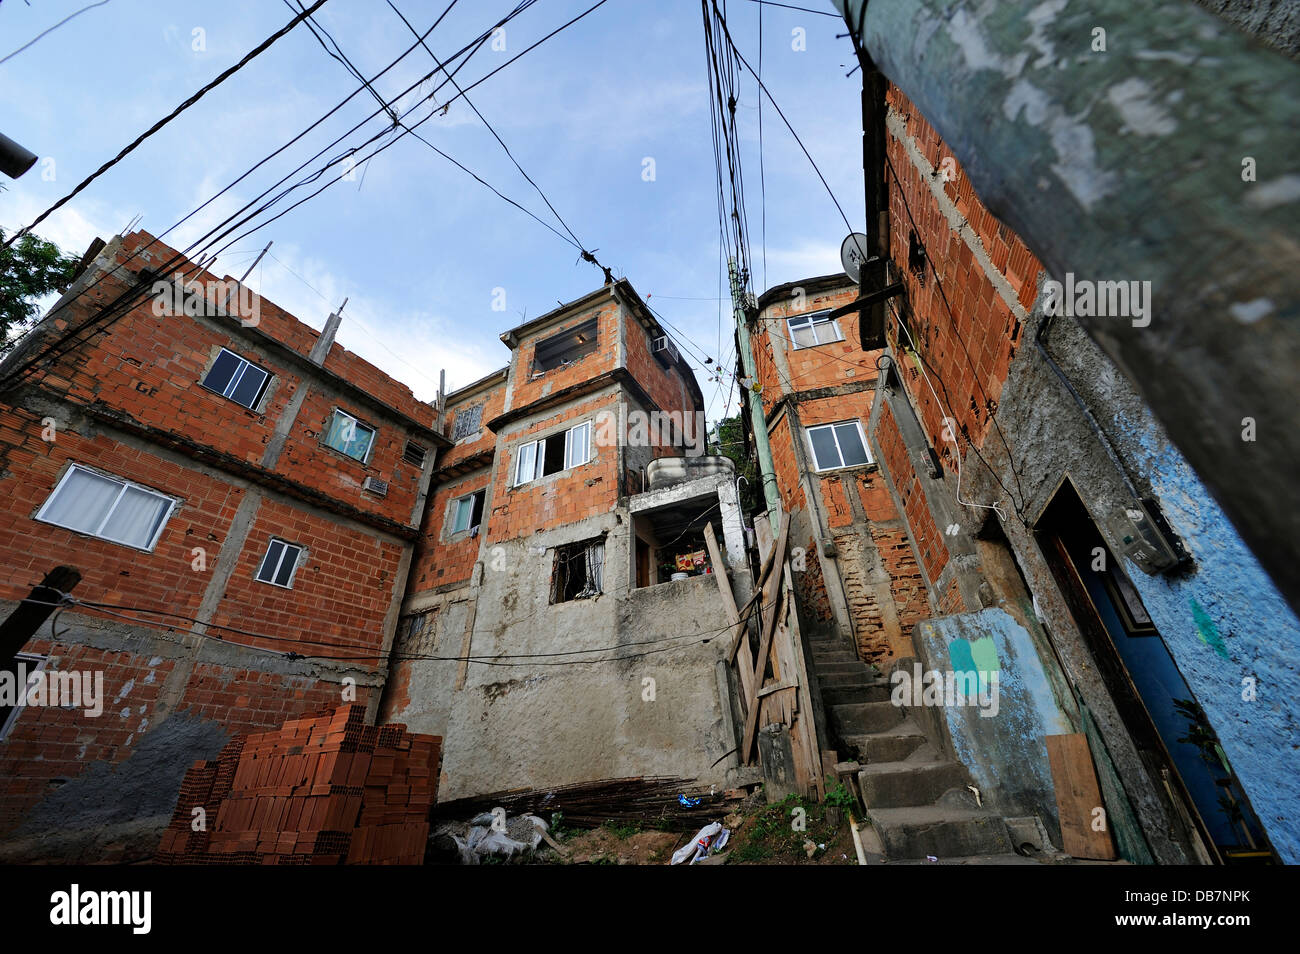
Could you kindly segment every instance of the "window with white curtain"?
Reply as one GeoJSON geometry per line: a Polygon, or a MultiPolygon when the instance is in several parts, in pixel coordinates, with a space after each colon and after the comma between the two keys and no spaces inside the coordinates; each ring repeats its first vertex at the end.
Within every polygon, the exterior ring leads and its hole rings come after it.
{"type": "Polygon", "coordinates": [[[555,551],[555,559],[552,578],[551,604],[593,597],[603,592],[603,571],[605,559],[604,537],[595,540],[557,547],[555,551]]]}
{"type": "Polygon", "coordinates": [[[173,498],[125,480],[109,476],[74,464],[66,472],[37,514],[36,519],[113,542],[152,551],[177,501],[173,498]]]}

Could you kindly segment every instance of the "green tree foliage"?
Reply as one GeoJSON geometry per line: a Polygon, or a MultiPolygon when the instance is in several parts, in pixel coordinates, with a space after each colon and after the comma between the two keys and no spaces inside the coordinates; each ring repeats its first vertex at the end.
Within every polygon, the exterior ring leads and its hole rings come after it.
{"type": "MultiPolygon", "coordinates": [[[[80,259],[76,256],[64,254],[56,245],[29,233],[9,247],[0,247],[0,350],[4,349],[35,322],[39,315],[38,300],[47,295],[64,290],[70,282],[80,259]]],[[[0,229],[0,244],[5,240],[4,230],[0,229]]]]}
{"type": "Polygon", "coordinates": [[[715,452],[731,459],[735,465],[737,475],[742,476],[740,501],[743,511],[748,517],[762,508],[761,482],[753,459],[748,452],[740,416],[734,416],[723,420],[717,426],[715,452]]]}

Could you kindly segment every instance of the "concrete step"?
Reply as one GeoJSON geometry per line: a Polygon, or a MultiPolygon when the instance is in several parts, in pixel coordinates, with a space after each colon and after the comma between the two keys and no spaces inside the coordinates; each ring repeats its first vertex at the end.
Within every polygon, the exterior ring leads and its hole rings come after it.
{"type": "Polygon", "coordinates": [[[890,860],[917,859],[934,856],[940,859],[982,855],[1004,855],[1013,853],[1003,819],[994,812],[978,809],[964,809],[941,805],[915,807],[869,809],[867,813],[890,860]]]}
{"type": "Polygon", "coordinates": [[[876,676],[867,665],[860,663],[812,663],[818,677],[850,675],[857,676],[864,682],[876,682],[876,676]]]}
{"type": "Polygon", "coordinates": [[[915,723],[907,720],[886,731],[868,734],[841,734],[840,739],[861,764],[874,764],[878,762],[895,762],[910,758],[915,754],[929,752],[936,761],[938,757],[929,746],[926,736],[915,723]]]}
{"type": "Polygon", "coordinates": [[[888,685],[871,683],[847,686],[829,686],[822,683],[821,690],[823,704],[828,707],[844,704],[879,702],[888,702],[890,698],[890,691],[888,685]]]}
{"type": "Polygon", "coordinates": [[[835,654],[846,653],[857,659],[854,647],[850,644],[841,640],[827,641],[813,640],[808,643],[809,649],[814,656],[818,656],[826,654],[835,654]]]}
{"type": "Polygon", "coordinates": [[[952,761],[898,761],[869,763],[858,772],[859,787],[867,808],[898,808],[929,805],[935,802],[948,790],[964,788],[969,782],[969,776],[964,766],[952,761]]]}
{"type": "Polygon", "coordinates": [[[825,664],[838,663],[852,663],[862,665],[866,665],[859,660],[856,655],[849,651],[828,651],[826,652],[814,652],[812,655],[814,667],[819,667],[825,664]]]}
{"type": "Polygon", "coordinates": [[[937,861],[931,862],[924,858],[899,859],[889,863],[908,865],[937,864],[942,865],[1014,866],[1021,865],[1038,865],[1063,863],[1054,858],[1039,856],[1024,856],[1013,853],[1007,854],[992,854],[956,857],[949,858],[935,856],[937,861]]]}
{"type": "Polygon", "coordinates": [[[861,735],[885,731],[895,727],[901,723],[906,716],[905,710],[886,701],[830,705],[830,719],[841,737],[849,735],[861,735]]]}
{"type": "Polygon", "coordinates": [[[868,668],[859,666],[852,671],[834,672],[824,673],[818,669],[818,677],[822,686],[850,686],[876,684],[879,680],[868,668]]]}

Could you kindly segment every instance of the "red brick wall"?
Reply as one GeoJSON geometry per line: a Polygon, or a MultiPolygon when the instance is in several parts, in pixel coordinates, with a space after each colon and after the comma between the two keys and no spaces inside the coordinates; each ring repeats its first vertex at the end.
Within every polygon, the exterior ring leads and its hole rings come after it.
{"type": "Polygon", "coordinates": [[[660,410],[668,412],[679,411],[692,413],[703,408],[696,401],[675,365],[667,368],[651,354],[652,335],[640,322],[626,312],[625,323],[626,351],[623,364],[660,410]]]}
{"type": "Polygon", "coordinates": [[[929,579],[936,580],[948,561],[949,555],[940,530],[934,523],[927,502],[891,409],[887,405],[882,408],[877,434],[877,438],[884,460],[902,502],[907,522],[929,579]]]}
{"type": "MultiPolygon", "coordinates": [[[[886,139],[889,158],[900,179],[889,178],[891,254],[904,278],[912,314],[912,333],[937,393],[944,395],[935,378],[944,383],[956,406],[938,405],[914,360],[901,361],[900,370],[929,438],[950,467],[954,467],[952,444],[942,437],[942,418],[949,413],[977,447],[984,443],[1011,361],[1021,344],[1021,327],[1009,303],[1002,298],[963,238],[952,229],[936,203],[928,179],[914,165],[902,142],[891,133],[886,139]],[[923,280],[908,268],[909,236],[915,229],[929,253],[923,280]]],[[[952,179],[943,183],[943,189],[978,236],[994,267],[1006,277],[1023,308],[1031,307],[1041,266],[1018,237],[989,213],[974,193],[967,176],[933,129],[900,91],[890,86],[888,104],[906,118],[908,131],[932,166],[954,171],[952,179]]]]}
{"type": "Polygon", "coordinates": [[[356,665],[378,665],[377,655],[384,638],[384,623],[395,589],[404,583],[397,573],[406,545],[385,540],[322,515],[315,514],[268,498],[262,501],[213,623],[280,637],[273,641],[240,637],[238,641],[278,650],[292,649],[306,655],[344,655],[368,657],[355,660],[356,665]],[[300,563],[290,590],[253,579],[272,535],[307,547],[307,553],[300,563]]]}
{"type": "Polygon", "coordinates": [[[611,299],[584,310],[565,320],[546,327],[521,339],[513,352],[510,373],[514,384],[509,409],[522,408],[541,398],[581,383],[611,370],[616,366],[621,307],[611,299]],[[581,324],[594,316],[598,322],[596,351],[562,368],[555,369],[535,378],[530,378],[534,353],[538,344],[565,330],[581,324]]]}
{"type": "MultiPolygon", "coordinates": [[[[454,480],[438,488],[429,507],[422,535],[418,544],[408,587],[408,592],[418,592],[469,581],[483,539],[482,534],[472,537],[465,533],[459,534],[455,540],[449,540],[450,522],[455,516],[447,510],[450,501],[488,486],[492,471],[488,469],[463,478],[454,480]]],[[[493,500],[485,501],[484,524],[491,512],[493,500]]]]}
{"type": "Polygon", "coordinates": [[[764,307],[757,326],[758,333],[752,338],[758,380],[762,386],[765,411],[770,411],[781,395],[786,393],[874,380],[879,351],[863,352],[860,345],[859,317],[856,312],[836,318],[844,341],[795,349],[785,318],[838,307],[855,299],[858,288],[854,287],[806,295],[801,303],[791,296],[781,298],[764,307]],[[788,369],[788,379],[780,373],[772,353],[775,346],[782,347],[788,369]]]}
{"type": "MultiPolygon", "coordinates": [[[[429,405],[416,399],[408,387],[368,362],[334,343],[326,359],[324,367],[357,385],[376,398],[421,423],[432,426],[433,414],[429,405]]],[[[263,297],[256,295],[258,311],[256,328],[305,356],[309,355],[321,333],[263,297]]],[[[145,267],[158,268],[178,252],[142,230],[124,236],[117,261],[133,272],[145,267]]],[[[187,265],[186,274],[191,282],[217,281],[223,277],[206,270],[194,272],[187,265]]],[[[152,318],[151,303],[146,302],[143,309],[154,322],[174,320],[152,318]]],[[[322,314],[318,323],[324,326],[327,315],[322,314]]],[[[106,289],[109,283],[104,283],[99,289],[106,289]]],[[[165,276],[170,279],[174,268],[165,276]]]]}
{"type": "Polygon", "coordinates": [[[504,381],[497,385],[448,402],[442,420],[441,433],[449,439],[454,439],[456,415],[463,409],[471,409],[477,405],[483,405],[480,419],[481,425],[477,439],[463,439],[454,446],[439,453],[436,466],[440,469],[450,466],[475,455],[495,448],[495,434],[487,427],[487,423],[500,414],[504,408],[506,385],[504,381]]]}
{"type": "MultiPolygon", "coordinates": [[[[410,434],[407,428],[347,396],[331,393],[328,385],[306,382],[301,373],[234,331],[217,330],[187,315],[157,317],[148,299],[86,344],[63,356],[50,371],[34,376],[34,384],[79,405],[102,405],[125,414],[132,420],[229,455],[257,467],[288,402],[299,387],[311,387],[274,471],[280,475],[360,509],[410,526],[418,494],[419,469],[400,460],[410,434]],[[201,387],[199,382],[220,346],[256,362],[274,375],[260,414],[201,387]],[[375,445],[365,465],[325,447],[319,440],[327,417],[335,405],[377,429],[375,445]],[[389,493],[383,497],[361,492],[361,481],[370,475],[389,482],[389,493]]],[[[383,372],[336,347],[337,365],[373,396],[389,401],[418,421],[432,425],[433,407],[415,401],[402,385],[378,383],[383,372]]],[[[318,335],[268,302],[261,301],[258,329],[278,336],[296,350],[308,349],[318,335]]],[[[66,307],[60,319],[78,324],[94,312],[100,299],[126,287],[115,279],[66,307]]],[[[132,234],[119,258],[123,261],[142,233],[132,234]]],[[[430,441],[417,435],[415,441],[425,447],[430,441]]],[[[131,267],[146,264],[137,258],[131,267]]]]}
{"type": "MultiPolygon", "coordinates": [[[[77,779],[92,762],[120,766],[132,756],[146,731],[159,722],[159,695],[177,661],[149,655],[107,651],[83,645],[54,642],[46,638],[31,641],[26,651],[51,656],[46,669],[103,673],[104,711],[98,718],[88,718],[83,711],[52,706],[24,708],[6,739],[0,742],[0,834],[12,831],[38,802],[58,789],[68,779],[77,779]]],[[[201,663],[194,666],[175,710],[175,714],[215,721],[229,734],[278,726],[288,719],[339,705],[341,698],[340,684],[327,678],[295,676],[201,663]]],[[[372,690],[356,687],[356,701],[365,704],[372,690]]]]}
{"type": "Polygon", "coordinates": [[[506,428],[501,435],[492,477],[494,491],[487,533],[488,543],[517,539],[544,528],[572,523],[614,509],[619,495],[619,477],[617,469],[617,446],[599,446],[593,433],[593,458],[580,467],[512,488],[510,479],[518,445],[559,426],[576,424],[585,419],[594,419],[602,409],[616,414],[618,395],[603,395],[580,401],[530,426],[506,428]]]}
{"type": "Polygon", "coordinates": [[[42,441],[40,417],[0,404],[0,498],[7,502],[0,514],[0,560],[6,571],[0,575],[0,598],[21,599],[54,565],[75,565],[83,573],[77,596],[109,602],[123,602],[194,615],[209,578],[210,571],[242,496],[242,490],[222,480],[124,446],[106,435],[87,437],[68,430],[58,431],[55,442],[42,441]],[[33,519],[72,460],[180,498],[152,553],[80,534],[33,519]],[[209,572],[199,573],[191,569],[192,547],[205,548],[209,572]]]}

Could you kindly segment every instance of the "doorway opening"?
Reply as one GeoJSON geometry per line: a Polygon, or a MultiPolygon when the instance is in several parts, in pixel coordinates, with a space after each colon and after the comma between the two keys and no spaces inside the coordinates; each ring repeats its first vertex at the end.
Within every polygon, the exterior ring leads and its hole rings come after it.
{"type": "Polygon", "coordinates": [[[1275,860],[1264,831],[1217,738],[1213,728],[1180,671],[1124,567],[1107,546],[1070,481],[1066,479],[1035,528],[1045,555],[1098,666],[1098,670],[1140,754],[1156,779],[1165,781],[1171,799],[1183,808],[1215,861],[1227,864],[1275,860]]]}

